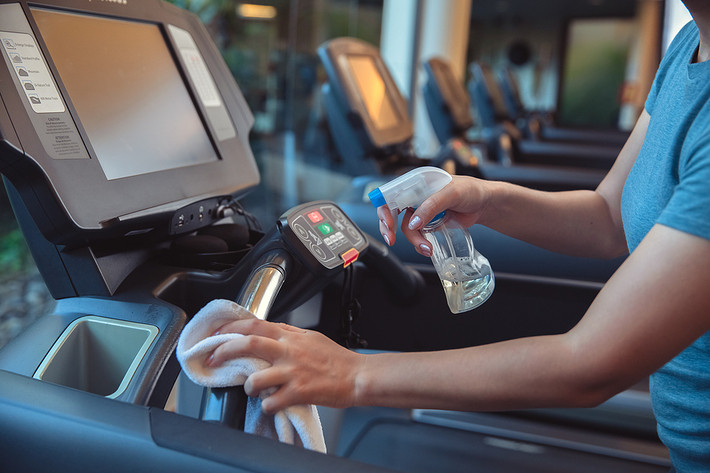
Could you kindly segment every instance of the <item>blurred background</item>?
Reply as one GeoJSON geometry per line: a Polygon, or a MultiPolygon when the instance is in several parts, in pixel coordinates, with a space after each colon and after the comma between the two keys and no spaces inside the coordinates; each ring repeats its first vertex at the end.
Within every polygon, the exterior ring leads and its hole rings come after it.
{"type": "MultiPolygon", "coordinates": [[[[346,171],[332,141],[322,103],[321,88],[326,76],[315,51],[327,39],[345,36],[356,37],[378,47],[404,97],[408,98],[415,127],[414,149],[423,157],[432,157],[440,145],[433,132],[421,98],[422,64],[434,55],[448,59],[459,81],[469,80],[469,64],[482,60],[496,68],[508,67],[517,80],[525,109],[548,114],[561,126],[607,130],[630,130],[641,112],[656,69],[668,43],[689,17],[680,0],[261,0],[247,3],[231,0],[169,0],[176,5],[196,13],[209,30],[257,119],[249,139],[262,175],[262,185],[241,202],[267,227],[280,213],[299,203],[319,199],[335,200],[357,172],[346,171]]],[[[15,220],[3,188],[0,185],[0,347],[40,315],[52,309],[54,303],[36,269],[15,220]]]]}

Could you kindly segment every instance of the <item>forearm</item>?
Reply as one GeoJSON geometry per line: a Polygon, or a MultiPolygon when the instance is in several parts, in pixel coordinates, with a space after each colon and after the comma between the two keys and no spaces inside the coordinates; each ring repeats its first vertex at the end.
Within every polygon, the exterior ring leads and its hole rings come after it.
{"type": "Polygon", "coordinates": [[[482,346],[442,352],[368,355],[356,363],[354,404],[470,410],[500,410],[552,406],[563,407],[596,405],[654,372],[710,330],[710,293],[707,289],[710,278],[710,244],[709,240],[656,224],[644,240],[605,285],[579,323],[565,334],[518,339],[482,346]]]}
{"type": "Polygon", "coordinates": [[[603,196],[595,191],[542,192],[501,182],[491,182],[485,184],[489,189],[489,203],[479,222],[502,233],[552,251],[576,256],[610,258],[625,254],[627,249],[622,225],[603,196]]]}
{"type": "Polygon", "coordinates": [[[594,380],[585,379],[583,365],[574,349],[562,335],[513,340],[479,347],[426,353],[401,353],[366,355],[357,374],[355,405],[376,405],[405,408],[428,408],[475,411],[488,411],[546,407],[583,406],[596,405],[610,395],[608,391],[594,384],[594,380]]]}

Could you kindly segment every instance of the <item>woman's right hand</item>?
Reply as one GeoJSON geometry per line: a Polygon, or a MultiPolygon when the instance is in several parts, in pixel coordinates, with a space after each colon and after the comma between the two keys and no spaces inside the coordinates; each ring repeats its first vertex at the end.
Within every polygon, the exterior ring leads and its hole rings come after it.
{"type": "Polygon", "coordinates": [[[271,415],[289,406],[300,404],[314,404],[331,407],[343,408],[355,405],[358,400],[358,377],[366,363],[366,356],[346,349],[317,331],[303,329],[285,324],[271,322],[251,318],[231,322],[222,326],[215,333],[238,333],[245,336],[228,340],[218,347],[204,363],[210,367],[217,367],[230,360],[241,357],[255,357],[269,362],[272,366],[249,375],[244,385],[245,391],[250,397],[256,397],[263,391],[275,388],[275,392],[262,402],[262,410],[271,415]]]}
{"type": "MultiPolygon", "coordinates": [[[[440,191],[427,198],[416,210],[407,209],[402,222],[401,229],[404,235],[415,248],[417,252],[427,257],[431,256],[431,245],[424,237],[420,230],[438,214],[445,210],[463,226],[467,228],[476,223],[481,223],[484,219],[490,200],[490,182],[467,176],[454,176],[452,181],[440,191]]],[[[377,208],[377,213],[380,220],[380,231],[385,241],[391,246],[396,240],[396,221],[386,206],[377,208]]]]}

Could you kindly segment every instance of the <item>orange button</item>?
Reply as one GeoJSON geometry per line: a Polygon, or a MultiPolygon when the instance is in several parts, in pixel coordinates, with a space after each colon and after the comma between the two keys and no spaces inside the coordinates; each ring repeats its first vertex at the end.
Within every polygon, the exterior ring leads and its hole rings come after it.
{"type": "Polygon", "coordinates": [[[344,262],[343,268],[344,266],[344,268],[348,266],[357,260],[359,256],[359,252],[354,248],[351,248],[345,252],[340,255],[344,262]]]}

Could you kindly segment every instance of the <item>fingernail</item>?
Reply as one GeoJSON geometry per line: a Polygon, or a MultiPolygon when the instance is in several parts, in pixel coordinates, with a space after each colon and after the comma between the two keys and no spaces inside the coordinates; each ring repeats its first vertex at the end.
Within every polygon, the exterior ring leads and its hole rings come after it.
{"type": "Polygon", "coordinates": [[[224,324],[223,324],[214,331],[211,336],[215,336],[221,334],[221,329],[223,328],[224,324]]]}
{"type": "Polygon", "coordinates": [[[421,249],[424,256],[430,257],[432,253],[431,254],[431,249],[425,244],[420,244],[420,249],[421,249]]]}
{"type": "Polygon", "coordinates": [[[387,230],[390,230],[389,227],[384,219],[380,221],[382,222],[382,223],[387,230]]]}
{"type": "Polygon", "coordinates": [[[387,235],[383,234],[383,238],[389,247],[390,246],[391,246],[390,240],[389,239],[387,235]]]}
{"type": "Polygon", "coordinates": [[[410,230],[414,230],[419,224],[420,223],[420,219],[417,215],[410,220],[408,227],[410,230]]]}
{"type": "Polygon", "coordinates": [[[207,358],[206,359],[204,363],[207,366],[211,366],[214,360],[214,353],[207,358]]]}

